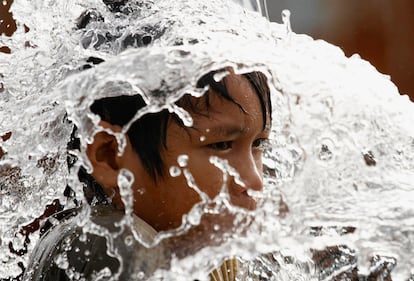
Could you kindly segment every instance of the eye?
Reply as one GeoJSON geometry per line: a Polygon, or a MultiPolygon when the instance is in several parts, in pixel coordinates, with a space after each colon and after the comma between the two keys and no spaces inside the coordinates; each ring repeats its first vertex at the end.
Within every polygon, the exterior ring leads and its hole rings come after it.
{"type": "Polygon", "coordinates": [[[252,145],[253,147],[254,148],[263,150],[267,146],[268,140],[267,138],[259,138],[254,141],[252,145]]]}
{"type": "Polygon", "coordinates": [[[213,143],[208,145],[209,148],[216,150],[222,151],[227,150],[231,148],[232,148],[232,141],[222,141],[224,142],[219,142],[213,143]]]}

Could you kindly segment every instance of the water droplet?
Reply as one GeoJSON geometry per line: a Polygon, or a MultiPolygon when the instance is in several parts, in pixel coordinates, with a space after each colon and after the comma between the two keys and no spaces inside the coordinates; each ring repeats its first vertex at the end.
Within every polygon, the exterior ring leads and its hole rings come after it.
{"type": "Polygon", "coordinates": [[[214,227],[214,231],[216,231],[220,230],[220,226],[217,224],[215,224],[214,227]]]}
{"type": "Polygon", "coordinates": [[[181,169],[179,167],[175,166],[171,166],[169,170],[170,175],[173,177],[177,177],[181,175],[181,169]]]}
{"type": "Polygon", "coordinates": [[[137,188],[137,192],[140,196],[141,195],[145,193],[145,188],[139,188],[138,190],[137,188]]]}
{"type": "Polygon", "coordinates": [[[188,163],[188,155],[183,154],[183,155],[178,156],[177,161],[180,167],[186,167],[188,163]]]}
{"type": "Polygon", "coordinates": [[[185,126],[189,127],[193,126],[193,120],[190,114],[185,110],[180,107],[176,106],[174,108],[174,112],[181,120],[185,126]]]}
{"type": "Polygon", "coordinates": [[[66,237],[63,241],[62,245],[62,249],[65,251],[70,251],[71,249],[71,239],[70,237],[66,237]]]}
{"type": "Polygon", "coordinates": [[[126,145],[127,141],[126,143],[126,138],[124,134],[116,134],[116,138],[118,143],[118,155],[121,156],[124,152],[126,145]]]}
{"type": "Polygon", "coordinates": [[[54,261],[57,266],[62,269],[66,269],[70,266],[69,265],[66,252],[58,254],[57,254],[54,259],[54,261]]]}
{"type": "Polygon", "coordinates": [[[188,222],[193,225],[199,225],[201,220],[202,213],[198,208],[194,208],[188,215],[188,222]]]}
{"type": "Polygon", "coordinates": [[[132,196],[131,187],[134,181],[134,176],[129,170],[125,169],[121,169],[118,176],[117,180],[118,188],[119,186],[121,196],[132,196]]]}
{"type": "Polygon", "coordinates": [[[127,235],[129,236],[125,237],[124,241],[127,246],[131,246],[133,243],[133,237],[131,235],[127,235]]]}
{"type": "Polygon", "coordinates": [[[286,28],[287,32],[287,34],[290,34],[292,32],[291,27],[290,16],[291,14],[289,10],[286,9],[282,11],[282,20],[286,28]]]}
{"type": "Polygon", "coordinates": [[[132,185],[134,181],[134,176],[129,170],[122,168],[119,173],[117,181],[122,202],[123,202],[125,210],[125,215],[130,217],[133,213],[134,196],[133,195],[132,185]]]}
{"type": "Polygon", "coordinates": [[[140,271],[137,275],[137,279],[139,280],[143,280],[145,277],[145,273],[141,271],[141,273],[140,271]]]}
{"type": "Polygon", "coordinates": [[[97,272],[95,280],[104,280],[109,278],[107,277],[111,277],[112,273],[112,271],[107,267],[106,267],[103,269],[98,272],[97,272]]]}
{"type": "Polygon", "coordinates": [[[203,136],[200,136],[200,141],[203,142],[207,139],[206,138],[203,134],[203,136]]]}
{"type": "Polygon", "coordinates": [[[74,273],[73,271],[73,278],[70,279],[72,280],[80,280],[81,276],[81,274],[80,273],[75,271],[74,273]]]}
{"type": "Polygon", "coordinates": [[[84,233],[79,236],[79,241],[84,242],[88,241],[87,240],[87,235],[84,233]]]}

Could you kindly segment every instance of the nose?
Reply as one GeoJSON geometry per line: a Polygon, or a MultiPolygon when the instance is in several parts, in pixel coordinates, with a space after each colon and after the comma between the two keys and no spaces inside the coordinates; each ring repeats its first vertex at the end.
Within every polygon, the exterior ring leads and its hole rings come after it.
{"type": "Polygon", "coordinates": [[[239,154],[237,158],[233,162],[233,166],[238,173],[243,184],[238,183],[236,180],[232,179],[232,186],[237,193],[239,192],[241,193],[249,189],[259,191],[263,189],[262,164],[261,157],[256,157],[251,153],[247,153],[244,155],[239,154]]]}

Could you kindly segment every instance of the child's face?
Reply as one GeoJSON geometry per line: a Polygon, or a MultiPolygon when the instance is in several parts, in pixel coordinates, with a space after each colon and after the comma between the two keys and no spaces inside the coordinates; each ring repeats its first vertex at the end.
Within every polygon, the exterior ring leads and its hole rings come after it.
{"type": "Polygon", "coordinates": [[[243,108],[245,113],[234,103],[214,94],[210,95],[210,107],[199,114],[190,113],[194,122],[193,128],[183,128],[171,119],[167,127],[167,149],[162,151],[161,155],[167,170],[164,175],[155,182],[143,169],[138,156],[132,158],[127,168],[135,174],[135,182],[133,186],[135,201],[134,210],[137,215],[158,230],[164,230],[177,227],[181,224],[182,218],[200,199],[199,194],[189,186],[183,172],[179,175],[172,176],[169,171],[171,166],[181,167],[177,160],[182,155],[188,156],[187,165],[180,170],[186,169],[192,176],[196,185],[212,199],[221,191],[223,180],[223,174],[221,170],[210,163],[210,157],[215,156],[226,160],[239,174],[245,186],[236,183],[233,177],[229,177],[228,188],[231,203],[237,206],[251,209],[255,209],[255,201],[247,193],[247,189],[262,190],[262,144],[268,137],[270,131],[264,130],[262,111],[258,97],[247,80],[241,76],[232,75],[228,76],[226,85],[230,94],[243,108]]]}
{"type": "MultiPolygon", "coordinates": [[[[196,203],[201,201],[200,195],[188,184],[185,174],[189,173],[194,180],[195,185],[211,199],[218,195],[223,185],[223,172],[209,161],[213,155],[227,161],[229,165],[237,171],[243,184],[235,180],[233,176],[229,176],[227,183],[230,200],[233,205],[251,210],[255,208],[256,203],[254,199],[248,195],[247,190],[251,189],[257,191],[262,189],[262,147],[269,134],[268,129],[263,130],[264,127],[269,128],[268,124],[264,125],[262,109],[258,96],[248,81],[242,76],[232,74],[226,77],[226,86],[229,93],[240,106],[213,93],[209,95],[211,105],[207,108],[203,99],[198,100],[194,98],[197,114],[187,109],[193,119],[193,128],[184,128],[171,118],[167,124],[166,133],[167,148],[161,151],[161,156],[166,170],[163,177],[158,177],[156,181],[149,175],[141,162],[137,153],[132,150],[129,139],[123,156],[114,163],[109,163],[104,170],[100,170],[99,165],[94,166],[93,176],[104,186],[111,188],[116,185],[116,180],[111,180],[106,184],[106,178],[115,178],[118,172],[109,167],[126,168],[134,174],[135,181],[133,185],[134,195],[134,213],[144,220],[157,230],[166,230],[175,228],[181,225],[183,215],[187,214],[196,203]],[[181,171],[179,175],[170,172],[170,167],[180,167],[181,171]],[[180,158],[188,158],[187,163],[181,163],[180,158]]],[[[114,205],[120,205],[119,194],[116,194],[113,201],[114,205]]],[[[102,157],[108,153],[104,151],[101,157],[97,154],[97,158],[102,157]]]]}

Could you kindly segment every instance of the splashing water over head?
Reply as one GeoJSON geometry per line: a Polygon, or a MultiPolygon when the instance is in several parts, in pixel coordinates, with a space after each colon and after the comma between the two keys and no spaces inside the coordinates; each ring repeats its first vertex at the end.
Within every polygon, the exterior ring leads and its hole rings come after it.
{"type": "MultiPolygon", "coordinates": [[[[30,32],[17,31],[6,43],[14,51],[9,55],[1,54],[0,72],[4,89],[1,94],[0,143],[2,154],[0,161],[0,230],[0,278],[19,276],[22,268],[40,261],[40,249],[33,251],[41,232],[43,239],[57,241],[59,247],[42,249],[56,254],[51,264],[76,280],[81,278],[74,257],[84,260],[100,254],[99,247],[109,259],[109,266],[96,265],[95,278],[139,280],[162,277],[172,280],[206,279],[209,273],[223,276],[223,266],[246,280],[323,280],[360,275],[385,277],[392,272],[394,280],[407,280],[412,270],[413,212],[413,150],[412,107],[407,98],[399,96],[395,86],[368,63],[356,57],[346,58],[340,48],[291,32],[287,11],[283,17],[284,24],[271,23],[261,16],[230,1],[103,1],[19,1],[13,5],[15,19],[31,27],[30,32]],[[137,164],[115,173],[113,184],[104,185],[96,164],[111,155],[113,161],[105,161],[111,168],[121,165],[131,151],[131,133],[138,124],[149,124],[144,131],[148,135],[164,131],[162,126],[157,129],[144,119],[149,116],[160,116],[175,133],[166,135],[165,149],[161,135],[153,148],[160,148],[159,161],[145,162],[145,155],[139,154],[149,181],[137,177],[137,164]],[[179,199],[174,207],[184,209],[171,225],[158,224],[140,206],[157,206],[157,217],[166,213],[173,198],[185,199],[184,190],[192,190],[185,206],[179,199]],[[272,115],[266,113],[267,103],[262,104],[251,73],[260,73],[268,82],[272,100],[272,115]],[[239,135],[222,138],[224,129],[206,122],[215,121],[224,128],[228,120],[237,120],[239,135]],[[166,188],[165,182],[175,187],[162,199],[150,201],[153,190],[166,188]],[[89,153],[101,138],[108,146],[94,160],[89,153]],[[255,202],[255,208],[246,207],[235,194],[234,189],[255,202]],[[192,146],[186,148],[186,139],[214,153],[197,154],[192,146]],[[245,190],[243,186],[253,186],[251,178],[263,180],[262,186],[245,190]],[[110,118],[109,110],[121,113],[125,120],[110,118]],[[44,221],[51,213],[61,210],[66,214],[63,219],[56,215],[44,221]],[[269,136],[260,134],[269,128],[266,119],[273,124],[269,136]],[[225,86],[229,96],[218,94],[221,86],[225,86]],[[114,101],[123,96],[117,111],[114,101]],[[98,101],[110,101],[110,109],[98,101]],[[254,154],[263,150],[263,159],[254,154]],[[24,47],[25,40],[35,47],[24,47]],[[125,105],[136,109],[128,113],[125,105]],[[40,222],[41,231],[33,231],[40,222]]],[[[142,145],[154,142],[154,138],[143,139],[142,145]]]]}

